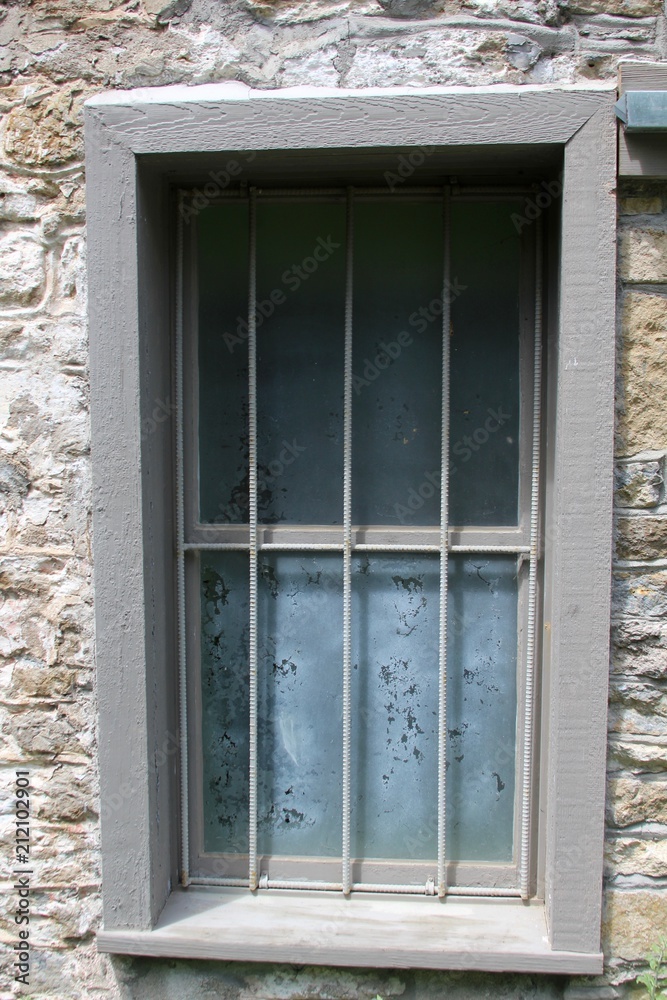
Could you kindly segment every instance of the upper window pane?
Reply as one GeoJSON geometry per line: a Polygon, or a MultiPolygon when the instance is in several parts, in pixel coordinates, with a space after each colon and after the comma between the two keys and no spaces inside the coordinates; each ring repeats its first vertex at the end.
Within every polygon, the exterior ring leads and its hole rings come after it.
{"type": "Polygon", "coordinates": [[[248,518],[248,394],[247,321],[248,299],[248,207],[244,202],[206,208],[198,217],[198,252],[197,256],[199,299],[198,368],[199,426],[199,495],[200,517],[203,522],[242,523],[248,518]]]}
{"type": "MultiPolygon", "coordinates": [[[[440,484],[442,316],[444,298],[451,303],[450,448],[450,523],[454,525],[517,525],[520,451],[520,240],[511,219],[515,205],[509,202],[455,202],[452,207],[450,283],[443,291],[443,225],[441,201],[358,200],[354,213],[352,522],[361,525],[438,525],[440,484]]],[[[311,201],[261,202],[257,206],[258,510],[260,524],[335,525],[342,522],[344,308],[346,259],[344,204],[311,201]]],[[[232,203],[202,211],[199,224],[199,327],[200,517],[207,523],[246,523],[248,519],[248,395],[247,391],[248,209],[246,203],[232,203]]]]}
{"type": "Polygon", "coordinates": [[[439,478],[441,443],[441,405],[443,222],[440,202],[389,202],[376,200],[355,205],[353,361],[353,415],[352,520],[360,525],[414,523],[439,524],[439,478]],[[409,502],[412,490],[417,490],[429,475],[437,482],[413,519],[409,502]]]}
{"type": "Polygon", "coordinates": [[[456,203],[452,204],[452,304],[450,338],[450,523],[454,525],[516,525],[518,520],[520,397],[520,240],[511,218],[518,205],[508,202],[456,203]]]}

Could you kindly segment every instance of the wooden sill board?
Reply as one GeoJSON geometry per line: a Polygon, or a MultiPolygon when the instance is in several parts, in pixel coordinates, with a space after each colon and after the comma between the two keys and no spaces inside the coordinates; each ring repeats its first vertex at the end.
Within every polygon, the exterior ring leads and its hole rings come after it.
{"type": "Polygon", "coordinates": [[[403,898],[359,893],[348,899],[337,893],[274,890],[252,894],[246,890],[192,887],[174,890],[153,931],[113,929],[99,931],[97,938],[98,951],[132,955],[382,968],[413,968],[599,974],[603,966],[602,955],[552,951],[549,947],[543,906],[524,904],[515,899],[481,899],[418,897],[403,898]]]}

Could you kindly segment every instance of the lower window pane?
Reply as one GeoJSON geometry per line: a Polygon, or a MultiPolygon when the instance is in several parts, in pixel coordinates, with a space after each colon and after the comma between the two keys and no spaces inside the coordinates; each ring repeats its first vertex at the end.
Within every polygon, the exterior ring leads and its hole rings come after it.
{"type": "Polygon", "coordinates": [[[453,860],[512,861],[513,848],[517,693],[516,689],[517,641],[517,562],[514,556],[450,556],[449,565],[447,712],[448,743],[447,796],[447,857],[453,860]]]}
{"type": "Polygon", "coordinates": [[[353,581],[353,662],[352,829],[352,855],[360,858],[433,859],[437,825],[438,613],[439,558],[383,555],[355,558],[353,581]]]}
{"type": "Polygon", "coordinates": [[[258,805],[259,825],[258,846],[260,854],[340,856],[341,852],[342,712],[342,558],[336,555],[276,554],[260,557],[259,616],[259,699],[258,742],[259,764],[258,805]]]}
{"type": "MultiPolygon", "coordinates": [[[[355,556],[352,569],[352,856],[362,859],[434,860],[437,852],[437,777],[439,557],[379,554],[355,556]]],[[[341,852],[342,754],[342,558],[338,555],[272,554],[259,560],[258,834],[260,854],[294,857],[339,857],[341,852]]],[[[447,856],[450,860],[511,861],[513,853],[517,639],[517,582],[514,556],[450,556],[448,625],[447,856]]],[[[201,559],[202,661],[201,675],[203,762],[204,847],[207,852],[248,853],[248,557],[242,553],[203,553],[201,559]]]]}
{"type": "Polygon", "coordinates": [[[201,554],[201,674],[204,842],[206,852],[248,853],[248,767],[249,749],[248,726],[249,709],[248,686],[248,556],[243,553],[211,553],[201,554]]]}

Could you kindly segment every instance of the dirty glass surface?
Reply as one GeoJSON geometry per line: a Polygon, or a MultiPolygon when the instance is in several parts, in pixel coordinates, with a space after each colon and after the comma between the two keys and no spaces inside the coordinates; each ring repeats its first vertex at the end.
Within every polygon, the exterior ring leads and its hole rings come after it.
{"type": "MultiPolygon", "coordinates": [[[[437,810],[438,624],[438,557],[357,556],[353,569],[353,631],[352,854],[361,858],[433,859],[436,854],[437,810]]],[[[337,555],[276,554],[260,560],[259,755],[259,852],[292,856],[339,856],[341,851],[342,561],[337,555]]],[[[452,557],[450,561],[447,814],[448,858],[460,860],[503,861],[512,858],[516,705],[517,590],[515,559],[503,556],[452,557]]],[[[207,851],[247,852],[248,819],[247,557],[236,554],[207,554],[202,560],[202,679],[205,841],[207,851]]]]}
{"type": "Polygon", "coordinates": [[[439,492],[441,405],[443,229],[441,206],[431,203],[373,202],[355,205],[353,353],[353,500],[352,521],[359,524],[439,524],[439,492]],[[430,479],[434,479],[417,514],[409,505],[411,493],[430,479]]]}
{"type": "MultiPolygon", "coordinates": [[[[520,399],[519,374],[519,237],[511,220],[514,203],[456,203],[452,204],[451,279],[443,291],[442,209],[438,203],[360,202],[355,208],[353,324],[353,523],[363,525],[435,525],[439,522],[442,322],[443,298],[451,303],[450,450],[450,522],[454,525],[516,525],[518,516],[520,399]]],[[[260,524],[340,524],[342,520],[342,461],[345,262],[345,212],[343,204],[299,203],[257,205],[258,507],[260,524]]],[[[242,523],[248,520],[247,359],[248,217],[243,203],[204,209],[199,219],[199,339],[200,511],[203,522],[242,523]]]]}
{"type": "Polygon", "coordinates": [[[519,381],[519,304],[520,252],[519,236],[511,219],[518,206],[512,202],[482,203],[452,203],[452,223],[451,262],[452,284],[450,356],[450,523],[454,525],[517,525],[518,513],[520,392],[519,381]]]}
{"type": "Polygon", "coordinates": [[[198,330],[199,426],[199,500],[201,521],[211,523],[242,523],[248,519],[248,409],[247,314],[248,208],[245,203],[231,204],[206,208],[198,216],[198,270],[199,304],[198,330]]]}
{"type": "MultiPolygon", "coordinates": [[[[355,206],[353,289],[352,521],[361,525],[437,526],[439,519],[443,294],[451,301],[450,524],[488,526],[518,524],[520,391],[519,372],[520,254],[510,203],[452,203],[451,283],[443,290],[443,216],[440,202],[359,201],[355,206]]],[[[342,524],[345,259],[345,206],[339,203],[259,201],[257,207],[258,508],[260,524],[306,526],[342,524]]],[[[352,707],[351,826],[353,858],[433,862],[437,853],[438,660],[439,560],[435,555],[368,553],[352,559],[352,707]]],[[[258,849],[261,856],[340,858],[342,843],[342,556],[335,552],[260,552],[258,568],[258,849]]],[[[518,593],[514,555],[451,555],[449,561],[447,719],[447,857],[451,860],[510,862],[513,856],[517,698],[518,593]]],[[[220,525],[248,523],[248,402],[247,383],[248,207],[232,203],[203,210],[198,220],[199,260],[199,500],[201,521],[220,525]]],[[[200,553],[202,756],[205,851],[244,855],[248,850],[248,553],[200,553]]]]}
{"type": "MultiPolygon", "coordinates": [[[[344,306],[345,272],[345,210],[343,205],[298,203],[257,205],[256,300],[258,414],[258,512],[260,524],[340,524],[342,518],[344,306]]],[[[247,365],[248,257],[248,211],[245,205],[231,204],[204,209],[199,220],[200,300],[199,333],[200,516],[203,522],[236,524],[248,521],[248,369],[247,365]]]]}

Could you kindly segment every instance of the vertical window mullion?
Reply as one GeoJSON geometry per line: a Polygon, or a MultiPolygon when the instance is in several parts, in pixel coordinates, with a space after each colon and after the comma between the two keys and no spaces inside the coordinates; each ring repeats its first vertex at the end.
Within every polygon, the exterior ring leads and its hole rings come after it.
{"type": "Polygon", "coordinates": [[[446,754],[447,726],[447,612],[448,590],[448,515],[449,493],[449,413],[450,409],[449,392],[450,368],[450,307],[451,233],[450,188],[445,188],[443,195],[443,245],[442,370],[441,390],[442,400],[441,451],[440,561],[439,640],[439,703],[438,726],[438,819],[437,842],[437,873],[438,897],[446,896],[446,754]]]}
{"type": "Polygon", "coordinates": [[[352,415],[353,276],[354,212],[354,191],[351,186],[347,189],[346,212],[346,252],[344,392],[343,521],[344,548],[343,553],[343,731],[342,735],[343,751],[342,802],[342,892],[348,895],[351,891],[352,885],[350,857],[351,771],[351,551],[352,541],[351,518],[352,415]]]}
{"type": "Polygon", "coordinates": [[[526,653],[524,728],[522,751],[522,770],[521,839],[519,865],[520,892],[523,899],[529,898],[530,890],[531,821],[533,766],[534,690],[536,659],[537,577],[539,547],[540,453],[542,350],[542,224],[539,218],[536,222],[535,268],[533,384],[531,491],[530,522],[530,553],[526,653]]]}
{"type": "Polygon", "coordinates": [[[252,188],[249,195],[249,267],[248,290],[248,367],[249,441],[248,445],[249,481],[249,799],[248,874],[250,891],[257,889],[259,880],[257,855],[258,799],[258,777],[257,773],[258,753],[257,723],[258,715],[258,509],[257,486],[257,371],[256,336],[256,189],[252,188]]]}
{"type": "Polygon", "coordinates": [[[183,354],[184,350],[183,341],[184,234],[183,229],[185,192],[178,191],[176,266],[175,315],[176,338],[175,353],[176,370],[175,375],[176,415],[176,516],[177,546],[177,607],[180,747],[181,823],[181,882],[188,885],[190,864],[189,853],[189,755],[187,717],[187,671],[185,615],[184,478],[183,354]]]}

